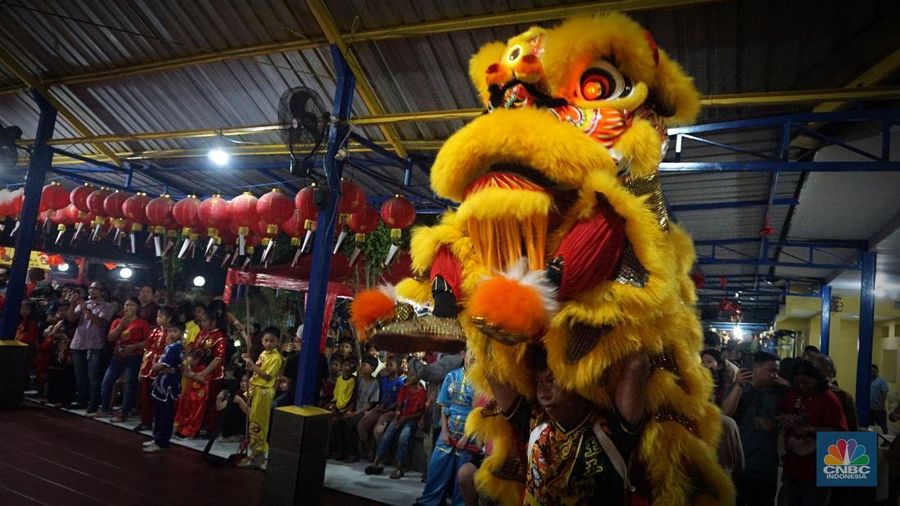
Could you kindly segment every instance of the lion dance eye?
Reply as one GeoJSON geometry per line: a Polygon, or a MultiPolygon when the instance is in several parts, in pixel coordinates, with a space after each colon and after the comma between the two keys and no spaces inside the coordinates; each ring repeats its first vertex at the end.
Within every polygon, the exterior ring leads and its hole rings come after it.
{"type": "Polygon", "coordinates": [[[628,95],[632,90],[632,82],[620,73],[618,69],[606,60],[597,60],[586,70],[581,75],[577,92],[579,97],[587,101],[609,100],[628,95]]]}

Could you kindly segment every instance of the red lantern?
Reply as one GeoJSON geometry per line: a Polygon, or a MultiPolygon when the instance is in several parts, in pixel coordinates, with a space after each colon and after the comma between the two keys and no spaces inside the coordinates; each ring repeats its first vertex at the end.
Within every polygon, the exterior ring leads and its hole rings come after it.
{"type": "Polygon", "coordinates": [[[311,184],[298,192],[295,198],[295,207],[299,212],[304,224],[305,236],[300,251],[305,251],[316,228],[316,222],[318,211],[315,200],[317,189],[316,184],[311,184]]]}
{"type": "Polygon", "coordinates": [[[339,205],[339,211],[342,215],[346,215],[346,221],[349,221],[349,216],[366,206],[366,198],[365,194],[361,188],[349,179],[342,177],[341,184],[341,197],[339,205]]]}
{"type": "Polygon", "coordinates": [[[12,214],[11,212],[12,196],[12,192],[6,189],[0,189],[0,218],[4,219],[12,214]]]}
{"type": "Polygon", "coordinates": [[[9,209],[9,215],[16,218],[15,224],[11,232],[11,237],[15,234],[20,224],[18,218],[22,209],[24,197],[24,189],[20,189],[10,192],[9,209]]]}
{"type": "Polygon", "coordinates": [[[256,208],[259,217],[265,225],[265,229],[268,234],[277,234],[279,225],[288,220],[292,215],[295,207],[291,199],[278,189],[274,189],[264,195],[258,200],[256,208]]]}
{"type": "Polygon", "coordinates": [[[87,199],[90,194],[97,189],[92,185],[86,184],[72,190],[70,194],[70,202],[79,210],[83,212],[88,212],[87,199]]]}
{"type": "Polygon", "coordinates": [[[182,227],[182,235],[184,240],[178,254],[178,258],[183,258],[187,251],[192,248],[199,236],[196,231],[201,225],[199,215],[200,201],[195,195],[188,195],[187,198],[181,200],[174,204],[172,211],[173,217],[178,225],[182,227]]]}
{"type": "Polygon", "coordinates": [[[241,255],[245,254],[245,248],[246,238],[250,232],[250,227],[254,226],[258,223],[258,219],[257,209],[258,199],[249,192],[245,192],[231,200],[232,219],[232,223],[236,225],[237,229],[239,252],[241,255]]]}
{"type": "Polygon", "coordinates": [[[300,246],[300,238],[304,233],[304,221],[298,209],[294,209],[290,218],[282,224],[282,229],[286,235],[288,235],[291,239],[291,244],[294,246],[300,246]]]}
{"type": "Polygon", "coordinates": [[[338,222],[339,234],[334,247],[333,253],[337,253],[347,233],[345,225],[347,225],[352,214],[366,205],[366,198],[364,192],[357,185],[347,178],[341,178],[341,197],[339,203],[339,220],[338,222]]]}
{"type": "Polygon", "coordinates": [[[105,203],[106,199],[112,192],[105,188],[100,188],[90,193],[86,199],[86,203],[88,210],[96,216],[93,224],[94,228],[91,239],[95,241],[99,240],[101,236],[101,232],[107,220],[107,216],[105,208],[105,203]]]}
{"type": "Polygon", "coordinates": [[[415,207],[407,200],[400,195],[396,195],[383,204],[380,212],[382,219],[389,228],[392,241],[391,247],[384,263],[388,265],[399,247],[403,229],[407,228],[415,222],[416,216],[415,207]]]}
{"type": "Polygon", "coordinates": [[[63,208],[50,211],[48,218],[50,222],[56,225],[57,233],[55,244],[58,244],[62,238],[68,225],[74,225],[77,219],[78,211],[73,205],[70,204],[63,208]]]}
{"type": "Polygon", "coordinates": [[[360,253],[362,245],[365,241],[366,234],[373,232],[378,226],[380,219],[379,213],[369,206],[366,206],[351,215],[348,225],[350,229],[355,235],[355,241],[356,245],[350,259],[350,265],[354,264],[360,253]]]}
{"type": "Polygon", "coordinates": [[[89,194],[86,199],[86,205],[89,211],[97,215],[105,215],[106,213],[105,204],[106,198],[113,193],[105,188],[99,188],[89,194]]]}
{"type": "Polygon", "coordinates": [[[198,210],[198,216],[201,226],[206,227],[209,238],[206,250],[206,261],[210,261],[212,257],[215,253],[222,241],[219,235],[221,231],[227,230],[230,224],[232,215],[230,202],[222,198],[220,195],[216,194],[202,202],[198,210]]]}
{"type": "Polygon", "coordinates": [[[56,182],[43,186],[41,201],[41,211],[48,210],[52,212],[65,207],[69,204],[69,191],[56,182]]]}
{"type": "Polygon", "coordinates": [[[144,224],[148,223],[146,212],[147,205],[151,199],[144,193],[139,193],[127,198],[123,204],[122,210],[125,218],[132,222],[130,237],[131,252],[136,254],[136,233],[142,230],[144,224]]]}
{"type": "Polygon", "coordinates": [[[120,235],[125,228],[125,222],[123,210],[123,203],[129,198],[129,194],[120,192],[115,190],[106,197],[103,202],[103,215],[109,218],[110,224],[116,230],[114,240],[117,244],[120,244],[120,235]]]}
{"type": "Polygon", "coordinates": [[[104,214],[110,218],[121,219],[125,218],[123,207],[124,203],[130,196],[126,193],[122,193],[117,190],[105,197],[103,204],[103,208],[104,214]]]}
{"type": "Polygon", "coordinates": [[[166,247],[163,247],[162,238],[167,232],[167,228],[173,227],[175,223],[172,213],[174,204],[171,198],[167,195],[163,195],[149,201],[146,206],[145,211],[150,229],[155,251],[157,257],[163,256],[172,246],[172,241],[167,241],[166,247]]]}
{"type": "Polygon", "coordinates": [[[217,229],[226,229],[229,225],[231,221],[231,206],[230,202],[222,198],[220,195],[216,194],[202,202],[198,210],[198,216],[201,226],[208,228],[207,234],[211,236],[217,236],[217,229]]]}
{"type": "Polygon", "coordinates": [[[305,220],[298,209],[294,209],[292,216],[282,224],[282,228],[285,234],[291,238],[291,245],[297,248],[291,266],[295,266],[300,257],[301,251],[299,247],[301,244],[301,237],[305,234],[304,225],[305,220]]]}
{"type": "Polygon", "coordinates": [[[351,215],[349,222],[349,227],[357,236],[357,242],[361,242],[366,234],[373,232],[378,226],[380,215],[371,207],[367,206],[351,215]]]}

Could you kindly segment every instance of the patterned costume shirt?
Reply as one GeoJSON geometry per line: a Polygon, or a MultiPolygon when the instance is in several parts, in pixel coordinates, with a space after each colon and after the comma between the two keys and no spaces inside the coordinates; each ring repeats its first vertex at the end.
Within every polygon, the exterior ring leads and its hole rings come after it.
{"type": "Polygon", "coordinates": [[[194,361],[191,368],[192,372],[199,373],[203,371],[216,358],[220,359],[218,366],[212,370],[207,378],[208,381],[219,380],[223,378],[224,374],[225,350],[226,343],[224,334],[217,329],[207,331],[201,331],[190,349],[190,353],[194,361]]]}
{"type": "Polygon", "coordinates": [[[260,355],[256,362],[256,366],[260,368],[265,374],[269,376],[269,379],[264,379],[260,374],[254,374],[250,380],[251,386],[257,388],[273,388],[283,368],[284,360],[282,356],[278,350],[265,350],[260,355]]]}
{"type": "Polygon", "coordinates": [[[180,393],[181,381],[181,366],[183,350],[183,346],[181,342],[176,342],[167,345],[159,360],[169,366],[172,370],[172,372],[157,374],[153,382],[151,393],[153,398],[162,402],[177,399],[180,393]]]}
{"type": "Polygon", "coordinates": [[[474,387],[467,379],[463,367],[449,372],[443,382],[436,402],[441,406],[443,414],[447,416],[449,433],[452,439],[456,440],[464,436],[466,420],[473,406],[474,396],[474,387]]]}
{"type": "Polygon", "coordinates": [[[166,347],[166,331],[164,327],[157,326],[152,329],[145,347],[141,366],[140,368],[139,377],[152,379],[158,376],[156,372],[151,371],[152,367],[159,359],[162,355],[166,347]]]}
{"type": "Polygon", "coordinates": [[[623,481],[594,433],[595,424],[608,435],[626,462],[637,438],[624,431],[616,416],[606,416],[593,410],[574,428],[566,430],[548,417],[536,404],[532,405],[523,399],[507,418],[515,429],[530,430],[530,437],[526,446],[527,468],[524,504],[548,506],[587,506],[597,504],[622,505],[626,503],[623,481]]]}

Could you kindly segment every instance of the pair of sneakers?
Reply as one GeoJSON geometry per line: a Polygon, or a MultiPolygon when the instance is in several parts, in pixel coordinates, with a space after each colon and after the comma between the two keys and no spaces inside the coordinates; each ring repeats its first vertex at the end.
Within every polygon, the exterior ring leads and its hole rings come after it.
{"type": "Polygon", "coordinates": [[[247,456],[237,463],[237,467],[243,468],[256,469],[265,469],[266,460],[264,456],[247,456]]]}
{"type": "Polygon", "coordinates": [[[156,444],[155,440],[150,440],[142,443],[142,451],[145,453],[156,453],[165,451],[165,448],[161,447],[156,444]]]}

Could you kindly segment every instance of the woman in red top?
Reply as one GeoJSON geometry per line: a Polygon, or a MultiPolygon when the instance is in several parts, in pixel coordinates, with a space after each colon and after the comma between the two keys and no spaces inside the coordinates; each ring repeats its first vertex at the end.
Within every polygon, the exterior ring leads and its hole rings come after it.
{"type": "Polygon", "coordinates": [[[816,487],[816,433],[826,431],[847,431],[847,422],[840,402],[830,389],[824,376],[810,361],[802,360],[795,366],[791,390],[783,398],[779,407],[779,420],[783,425],[783,435],[785,451],[783,458],[783,485],[780,493],[786,500],[783,504],[790,506],[812,504],[821,505],[828,504],[830,489],[816,487]]]}
{"type": "Polygon", "coordinates": [[[151,331],[144,351],[139,373],[139,390],[140,394],[139,403],[140,423],[134,430],[148,430],[152,429],[153,413],[153,404],[151,393],[153,381],[158,373],[152,369],[164,352],[167,343],[166,330],[173,318],[173,311],[165,306],[156,309],[155,320],[156,325],[151,331]]]}
{"type": "Polygon", "coordinates": [[[208,432],[213,431],[218,420],[218,413],[215,408],[215,401],[221,388],[224,370],[226,340],[224,334],[218,329],[214,317],[205,313],[200,319],[201,331],[196,339],[185,352],[187,357],[184,376],[189,380],[186,388],[178,399],[175,422],[176,437],[185,438],[195,437],[202,427],[208,432]]]}
{"type": "Polygon", "coordinates": [[[107,339],[113,343],[113,354],[101,385],[101,406],[100,413],[107,413],[111,415],[110,408],[113,384],[124,374],[125,384],[125,393],[121,411],[112,418],[118,422],[124,421],[129,415],[133,407],[138,374],[145,345],[150,333],[149,323],[137,316],[139,305],[137,297],[130,297],[125,303],[123,309],[123,316],[113,322],[107,339]]]}

